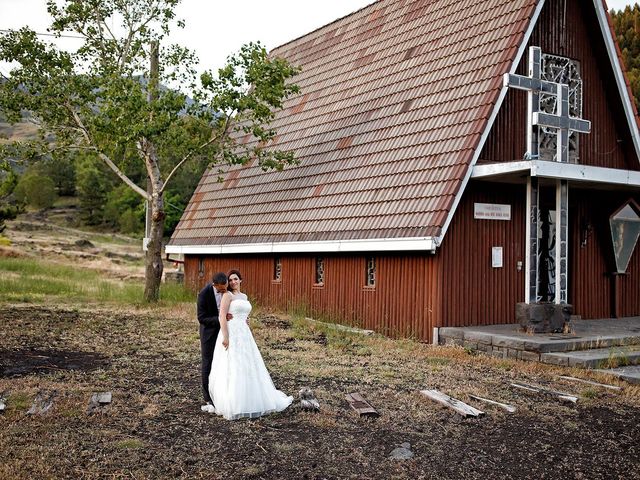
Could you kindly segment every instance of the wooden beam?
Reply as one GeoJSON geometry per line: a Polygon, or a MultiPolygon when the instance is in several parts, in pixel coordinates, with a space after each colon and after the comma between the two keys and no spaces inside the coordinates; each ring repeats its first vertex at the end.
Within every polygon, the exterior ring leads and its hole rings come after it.
{"type": "Polygon", "coordinates": [[[555,396],[562,400],[568,401],[572,403],[577,403],[578,397],[574,395],[567,393],[544,388],[545,387],[538,386],[519,383],[511,383],[511,386],[517,388],[527,390],[532,392],[555,396]]]}
{"type": "Polygon", "coordinates": [[[461,415],[465,417],[476,417],[483,416],[484,412],[477,409],[445,394],[436,390],[422,390],[419,392],[432,400],[454,410],[461,415]]]}
{"type": "Polygon", "coordinates": [[[503,409],[509,413],[513,413],[516,412],[516,408],[510,405],[502,403],[481,397],[469,394],[469,397],[475,400],[498,406],[503,409]]]}
{"type": "Polygon", "coordinates": [[[619,391],[623,389],[623,387],[604,384],[584,379],[577,378],[568,376],[558,376],[558,378],[566,380],[578,382],[587,384],[604,388],[619,391]]]}
{"type": "Polygon", "coordinates": [[[345,396],[351,407],[361,416],[379,416],[379,413],[364,399],[360,393],[352,393],[345,396]]]}

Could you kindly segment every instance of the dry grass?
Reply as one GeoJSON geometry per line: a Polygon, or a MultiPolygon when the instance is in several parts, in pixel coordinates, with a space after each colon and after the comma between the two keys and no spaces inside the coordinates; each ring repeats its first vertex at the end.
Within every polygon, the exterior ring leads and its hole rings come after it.
{"type": "MultiPolygon", "coordinates": [[[[46,242],[46,232],[18,230],[9,233],[14,245],[0,248],[0,264],[23,260],[26,270],[0,269],[0,280],[29,276],[22,299],[0,300],[0,395],[7,398],[7,410],[0,418],[0,478],[377,478],[632,478],[640,469],[637,440],[640,436],[640,387],[623,384],[596,372],[476,355],[459,347],[432,346],[409,340],[393,340],[377,335],[363,336],[305,320],[303,315],[288,315],[255,306],[250,324],[276,386],[294,397],[302,387],[311,387],[321,404],[319,413],[301,412],[296,403],[283,413],[251,421],[230,422],[200,413],[199,345],[194,296],[186,301],[169,300],[153,306],[116,298],[107,302],[53,293],[37,294],[28,290],[57,276],[74,277],[61,273],[71,257],[75,266],[98,267],[98,276],[116,284],[126,272],[125,266],[142,269],[137,260],[120,264],[98,252],[93,257],[71,247],[76,237],[51,227],[55,240],[46,242]],[[425,399],[418,390],[436,388],[488,412],[483,419],[466,419],[425,399]],[[580,395],[577,406],[510,388],[511,381],[537,384],[580,395]],[[343,396],[358,391],[380,412],[379,419],[358,418],[343,396]],[[40,391],[56,392],[53,409],[42,417],[25,415],[40,391]],[[112,391],[113,404],[99,414],[87,415],[88,402],[93,392],[112,391]],[[625,386],[623,391],[610,391],[557,379],[558,374],[625,386]],[[388,458],[390,452],[402,442],[409,442],[416,457],[403,463],[388,458]],[[518,412],[510,415],[496,407],[474,403],[471,394],[515,405],[518,412]]],[[[134,246],[121,239],[91,237],[96,249],[121,253],[134,246]]],[[[74,282],[88,283],[81,274],[74,282]]]]}
{"type": "Polygon", "coordinates": [[[313,473],[313,463],[326,478],[418,478],[433,470],[441,478],[464,478],[470,459],[455,452],[482,451],[483,462],[472,465],[490,479],[494,461],[501,461],[506,472],[524,474],[522,457],[502,461],[499,449],[544,440],[549,450],[538,459],[537,476],[552,472],[557,448],[582,448],[575,461],[585,465],[613,458],[619,471],[637,466],[637,460],[619,448],[635,444],[621,435],[637,438],[640,413],[640,388],[626,385],[622,393],[582,387],[556,379],[558,373],[598,380],[599,375],[589,372],[470,354],[460,347],[437,347],[410,341],[397,341],[378,336],[362,336],[318,326],[300,319],[259,309],[251,321],[254,334],[277,386],[294,396],[303,385],[311,387],[322,405],[319,413],[301,412],[295,406],[283,413],[255,421],[228,422],[199,413],[198,341],[193,304],[134,308],[123,306],[72,305],[53,307],[5,304],[0,337],[0,349],[6,352],[29,348],[91,353],[107,360],[95,368],[88,364],[78,370],[50,369],[0,380],[0,392],[9,392],[8,410],[1,421],[0,450],[8,453],[0,473],[11,473],[10,478],[74,476],[78,468],[88,477],[129,474],[137,478],[206,477],[212,448],[224,466],[216,464],[219,474],[279,478],[313,473]],[[483,420],[466,420],[426,400],[417,391],[433,387],[471,404],[469,393],[515,405],[519,411],[511,416],[496,407],[474,404],[488,413],[483,420]],[[578,406],[509,388],[510,381],[534,383],[580,394],[578,406]],[[358,390],[382,414],[376,421],[360,420],[347,405],[344,394],[358,390]],[[58,391],[52,412],[42,417],[24,417],[38,391],[58,391]],[[93,392],[112,391],[115,401],[104,415],[86,416],[87,402],[93,392]],[[404,441],[410,441],[418,459],[401,465],[384,460],[390,451],[404,441]],[[604,445],[597,439],[607,438],[611,430],[623,443],[604,445]],[[85,455],[100,456],[100,464],[85,464],[85,455]],[[448,458],[436,467],[429,459],[448,458]],[[340,467],[350,457],[350,467],[340,467]],[[186,450],[174,451],[180,443],[186,450]]]}

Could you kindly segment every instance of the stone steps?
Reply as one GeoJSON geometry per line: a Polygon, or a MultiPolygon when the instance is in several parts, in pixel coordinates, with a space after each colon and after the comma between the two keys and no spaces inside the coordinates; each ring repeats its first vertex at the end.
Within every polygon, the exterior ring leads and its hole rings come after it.
{"type": "Polygon", "coordinates": [[[632,384],[636,384],[640,385],[640,365],[634,365],[630,366],[620,367],[616,368],[603,370],[596,370],[596,371],[607,374],[615,376],[622,380],[626,381],[632,384]]]}
{"type": "Polygon", "coordinates": [[[599,348],[558,352],[541,353],[540,357],[540,361],[544,363],[569,367],[606,369],[640,364],[640,345],[617,346],[612,346],[605,348],[599,348]]]}

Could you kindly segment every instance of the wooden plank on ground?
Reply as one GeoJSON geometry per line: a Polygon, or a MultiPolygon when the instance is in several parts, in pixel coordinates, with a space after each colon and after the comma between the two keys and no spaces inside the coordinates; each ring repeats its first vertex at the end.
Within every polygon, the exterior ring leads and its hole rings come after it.
{"type": "Polygon", "coordinates": [[[562,400],[571,402],[572,403],[577,403],[578,397],[569,393],[561,392],[534,385],[530,385],[522,383],[511,383],[511,386],[517,388],[527,390],[532,392],[555,396],[562,400]]]}
{"type": "Polygon", "coordinates": [[[320,408],[318,400],[315,397],[312,390],[308,387],[304,387],[299,391],[299,395],[302,409],[312,411],[319,411],[320,408]]]}
{"type": "Polygon", "coordinates": [[[498,406],[503,409],[509,413],[513,413],[516,412],[516,407],[506,404],[492,400],[477,396],[469,394],[469,397],[475,400],[479,401],[498,406]]]}
{"type": "Polygon", "coordinates": [[[97,402],[98,403],[102,405],[106,404],[110,404],[112,401],[112,393],[110,392],[103,392],[99,393],[93,394],[97,402]]]}
{"type": "Polygon", "coordinates": [[[87,410],[87,414],[104,413],[106,412],[108,407],[112,401],[112,392],[101,392],[99,393],[94,393],[91,398],[87,410]]]}
{"type": "Polygon", "coordinates": [[[360,393],[354,392],[345,396],[351,407],[361,416],[379,416],[379,413],[364,399],[360,393]]]}
{"type": "Polygon", "coordinates": [[[39,415],[44,414],[51,409],[56,392],[52,391],[53,392],[39,392],[36,397],[30,409],[25,413],[28,415],[39,415]]]}
{"type": "Polygon", "coordinates": [[[322,325],[335,330],[345,331],[345,332],[368,336],[376,333],[372,330],[362,329],[358,328],[345,326],[340,324],[323,322],[309,317],[305,317],[305,320],[314,323],[322,325]]]}
{"type": "Polygon", "coordinates": [[[619,391],[623,389],[623,387],[605,384],[593,381],[567,376],[558,376],[558,378],[570,381],[573,381],[608,389],[615,390],[619,391]]]}
{"type": "Polygon", "coordinates": [[[437,390],[422,390],[419,392],[432,400],[454,410],[461,415],[468,418],[469,416],[476,417],[483,416],[484,412],[477,409],[461,401],[451,397],[437,390]]]}

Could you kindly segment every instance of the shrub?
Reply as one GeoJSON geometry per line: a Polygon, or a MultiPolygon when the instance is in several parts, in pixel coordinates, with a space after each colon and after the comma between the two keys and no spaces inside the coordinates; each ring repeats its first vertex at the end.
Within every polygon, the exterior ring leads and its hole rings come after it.
{"type": "Polygon", "coordinates": [[[36,208],[48,208],[52,206],[57,197],[54,182],[48,177],[35,173],[27,173],[20,178],[15,188],[14,194],[18,201],[36,208]]]}

